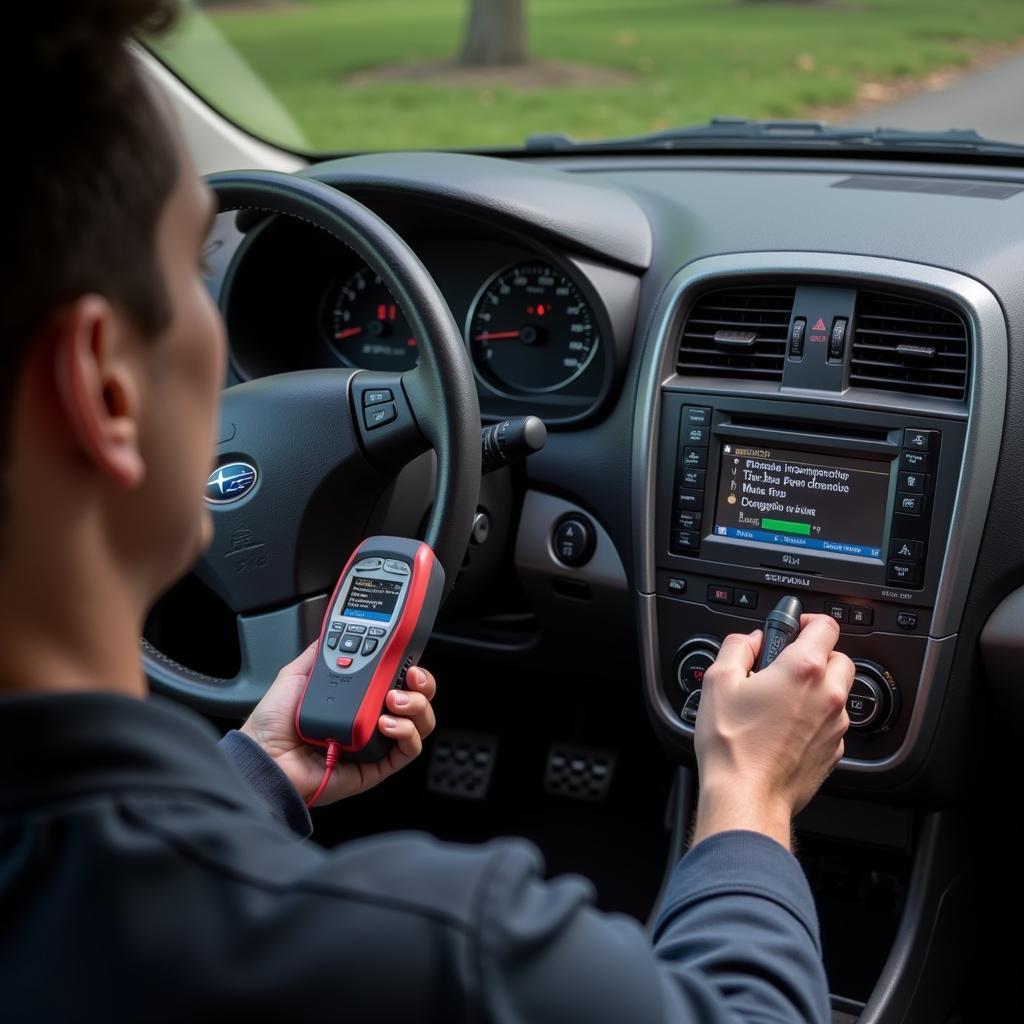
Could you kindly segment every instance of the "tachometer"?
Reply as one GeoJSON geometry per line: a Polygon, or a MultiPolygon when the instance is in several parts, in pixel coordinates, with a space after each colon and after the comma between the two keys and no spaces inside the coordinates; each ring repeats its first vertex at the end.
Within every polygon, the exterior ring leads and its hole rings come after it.
{"type": "Polygon", "coordinates": [[[403,372],[416,365],[418,357],[417,345],[407,321],[380,277],[365,265],[344,281],[330,300],[330,313],[328,326],[332,346],[344,363],[367,370],[403,372]]]}
{"type": "Polygon", "coordinates": [[[597,352],[600,339],[595,317],[577,286],[562,272],[545,263],[524,263],[501,272],[485,283],[468,312],[466,335],[475,369],[482,380],[500,393],[529,393],[550,392],[563,388],[585,371],[597,352]]]}

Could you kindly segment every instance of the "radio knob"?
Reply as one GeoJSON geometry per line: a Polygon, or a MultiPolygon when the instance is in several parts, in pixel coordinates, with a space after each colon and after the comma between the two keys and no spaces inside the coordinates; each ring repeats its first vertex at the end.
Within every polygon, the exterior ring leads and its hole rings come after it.
{"type": "Polygon", "coordinates": [[[715,653],[704,648],[696,648],[685,654],[678,662],[676,672],[676,680],[683,693],[689,695],[702,688],[705,672],[715,660],[715,653]]]}
{"type": "Polygon", "coordinates": [[[898,690],[893,676],[881,666],[869,661],[855,660],[856,674],[847,701],[846,707],[851,731],[863,733],[874,733],[883,731],[891,725],[898,709],[898,690]]]}

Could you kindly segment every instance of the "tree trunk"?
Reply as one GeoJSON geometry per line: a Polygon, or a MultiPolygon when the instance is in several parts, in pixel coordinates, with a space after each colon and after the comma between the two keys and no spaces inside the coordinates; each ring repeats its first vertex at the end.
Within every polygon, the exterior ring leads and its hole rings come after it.
{"type": "Polygon", "coordinates": [[[528,62],[525,19],[525,0],[471,0],[471,7],[458,62],[465,66],[492,66],[522,64],[528,62]]]}

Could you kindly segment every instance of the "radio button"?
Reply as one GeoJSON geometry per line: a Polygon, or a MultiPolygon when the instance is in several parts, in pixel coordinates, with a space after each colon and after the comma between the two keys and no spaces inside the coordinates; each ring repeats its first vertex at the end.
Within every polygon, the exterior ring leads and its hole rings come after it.
{"type": "Polygon", "coordinates": [[[685,445],[705,447],[709,444],[709,434],[710,428],[705,426],[693,426],[684,424],[682,428],[681,443],[685,445]]]}
{"type": "Polygon", "coordinates": [[[898,487],[900,491],[912,492],[922,494],[928,489],[929,475],[916,472],[900,472],[898,480],[898,487]]]}
{"type": "Polygon", "coordinates": [[[903,450],[901,454],[900,469],[909,472],[916,472],[925,470],[929,464],[929,459],[928,455],[922,452],[903,450]]]}
{"type": "Polygon", "coordinates": [[[895,512],[905,515],[912,515],[916,516],[920,515],[923,509],[924,497],[922,494],[917,494],[902,492],[897,492],[895,512]]]}
{"type": "Polygon", "coordinates": [[[682,469],[697,469],[702,470],[706,469],[707,453],[707,449],[700,447],[685,447],[681,461],[682,469]]]}
{"type": "Polygon", "coordinates": [[[919,540],[903,539],[892,539],[890,549],[890,555],[895,558],[903,559],[918,560],[923,556],[924,546],[923,542],[919,540]]]}
{"type": "Polygon", "coordinates": [[[738,589],[735,591],[734,606],[749,609],[756,609],[758,604],[758,595],[756,591],[744,589],[738,589]]]}
{"type": "Polygon", "coordinates": [[[675,524],[676,529],[684,531],[695,531],[699,530],[702,518],[701,512],[683,511],[677,513],[675,524]]]}
{"type": "Polygon", "coordinates": [[[908,450],[922,452],[929,452],[932,438],[936,432],[934,431],[906,428],[904,432],[903,447],[908,450]]]}
{"type": "Polygon", "coordinates": [[[707,593],[707,599],[709,603],[728,605],[733,605],[734,601],[733,589],[729,587],[713,584],[708,586],[707,593]]]}
{"type": "Polygon", "coordinates": [[[679,490],[677,498],[677,507],[682,511],[702,511],[704,492],[700,489],[691,489],[683,488],[679,490]]]}
{"type": "Polygon", "coordinates": [[[845,623],[847,620],[849,609],[847,605],[841,603],[831,602],[827,602],[824,608],[825,614],[829,615],[835,619],[838,623],[845,623]]]}
{"type": "Polygon", "coordinates": [[[887,582],[913,586],[920,583],[921,577],[921,565],[917,563],[910,563],[895,561],[890,561],[887,566],[887,582]]]}
{"type": "Polygon", "coordinates": [[[862,606],[855,606],[851,605],[849,608],[849,623],[853,625],[865,626],[869,626],[873,625],[873,609],[862,606]]]}
{"type": "Polygon", "coordinates": [[[687,426],[708,427],[711,423],[711,409],[707,407],[702,407],[684,406],[683,411],[683,423],[687,426]]]}
{"type": "Polygon", "coordinates": [[[694,469],[685,468],[681,471],[680,480],[681,485],[687,487],[704,488],[705,471],[694,469]]]}
{"type": "Polygon", "coordinates": [[[673,531],[671,541],[671,552],[675,554],[684,555],[691,555],[696,554],[699,548],[699,533],[690,531],[673,531]]]}

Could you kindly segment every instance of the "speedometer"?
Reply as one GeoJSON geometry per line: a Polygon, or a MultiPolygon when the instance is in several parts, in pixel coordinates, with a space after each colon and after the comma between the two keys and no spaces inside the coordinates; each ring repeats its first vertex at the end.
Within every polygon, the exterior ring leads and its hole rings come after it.
{"type": "Polygon", "coordinates": [[[566,386],[586,370],[598,350],[600,337],[593,313],[577,286],[562,272],[545,263],[523,263],[498,273],[484,285],[468,312],[466,335],[476,372],[485,383],[500,393],[534,393],[555,391],[566,386]]]}

